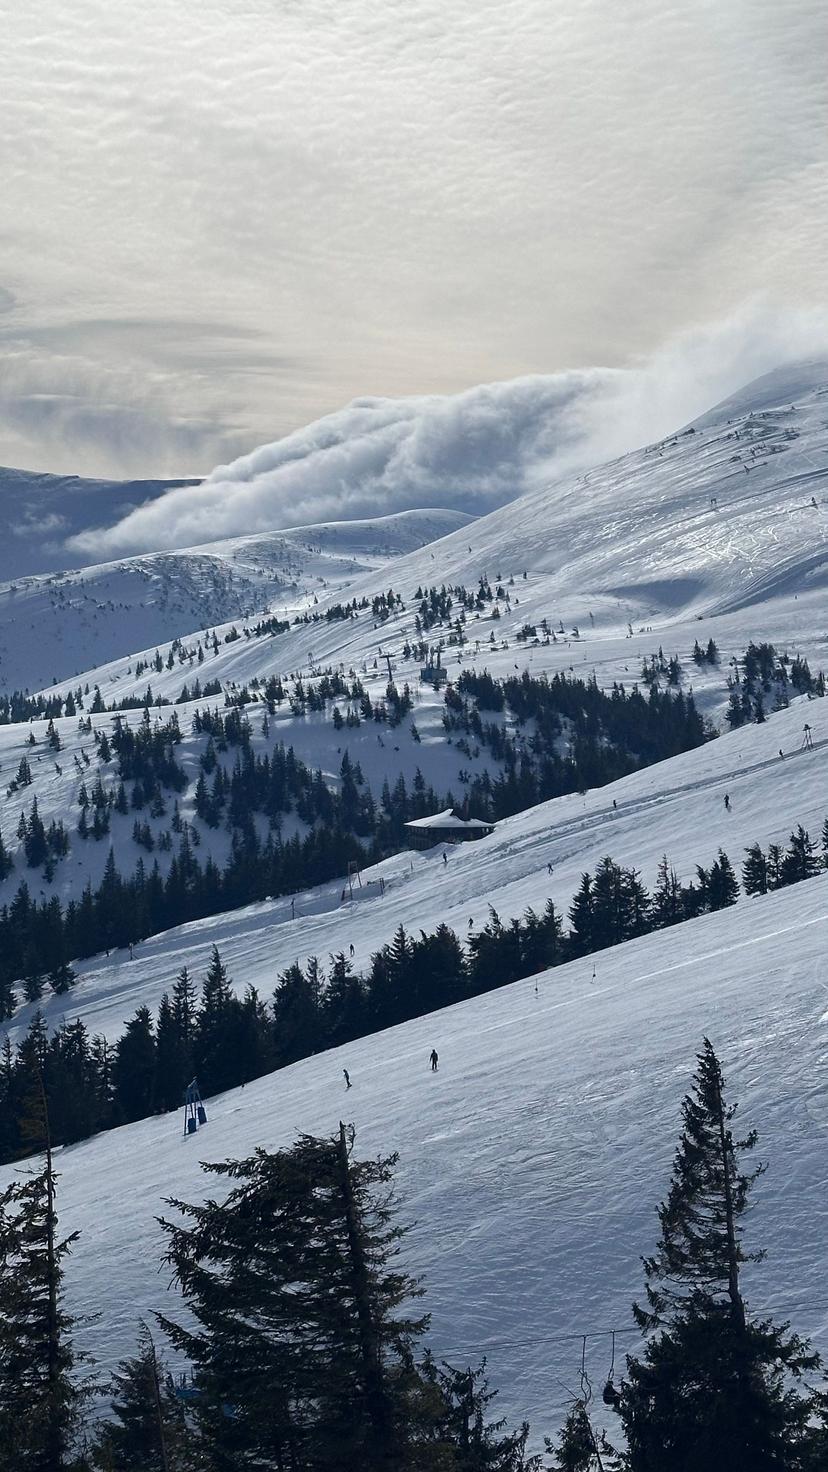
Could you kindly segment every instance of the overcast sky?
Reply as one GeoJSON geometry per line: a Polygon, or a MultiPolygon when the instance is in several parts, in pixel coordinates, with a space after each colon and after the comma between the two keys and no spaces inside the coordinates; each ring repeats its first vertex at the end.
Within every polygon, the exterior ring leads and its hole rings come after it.
{"type": "Polygon", "coordinates": [[[811,0],[414,0],[0,0],[4,34],[0,57],[0,464],[100,474],[200,473],[363,396],[454,392],[482,382],[646,359],[691,327],[731,320],[757,298],[763,309],[816,308],[828,299],[828,6],[811,0]]]}

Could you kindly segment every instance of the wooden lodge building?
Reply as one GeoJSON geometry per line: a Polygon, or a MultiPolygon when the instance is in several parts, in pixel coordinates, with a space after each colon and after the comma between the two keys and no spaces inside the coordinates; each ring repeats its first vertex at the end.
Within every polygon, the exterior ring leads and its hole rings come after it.
{"type": "Polygon", "coordinates": [[[450,808],[436,814],[410,821],[404,825],[409,846],[415,849],[425,849],[440,844],[454,844],[481,839],[491,834],[495,825],[476,819],[462,819],[450,808]]]}

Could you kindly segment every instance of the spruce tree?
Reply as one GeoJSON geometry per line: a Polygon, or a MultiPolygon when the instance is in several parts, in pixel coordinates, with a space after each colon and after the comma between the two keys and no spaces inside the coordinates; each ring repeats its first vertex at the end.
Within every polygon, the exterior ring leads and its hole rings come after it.
{"type": "Polygon", "coordinates": [[[746,894],[750,896],[767,893],[768,889],[768,868],[766,856],[757,841],[745,850],[746,856],[742,866],[742,885],[746,894]]]}
{"type": "Polygon", "coordinates": [[[670,864],[665,853],[659,863],[657,874],[657,881],[652,898],[651,913],[654,924],[658,928],[670,926],[681,921],[684,917],[681,895],[681,885],[676,872],[670,864]]]}
{"type": "Polygon", "coordinates": [[[77,1322],[64,1307],[62,1282],[65,1260],[78,1233],[60,1239],[55,1201],[57,1179],[53,1166],[48,1110],[40,1075],[30,1116],[24,1123],[24,1137],[45,1151],[42,1166],[9,1185],[0,1196],[0,1465],[19,1472],[60,1472],[73,1466],[72,1446],[91,1387],[75,1378],[81,1357],[73,1345],[73,1331],[77,1322]]]}
{"type": "Polygon", "coordinates": [[[755,1132],[737,1141],[730,1129],[737,1106],[727,1104],[720,1065],[710,1042],[705,1038],[691,1090],[682,1105],[683,1124],[667,1199],[659,1209],[660,1236],[655,1255],[644,1259],[646,1306],[634,1305],[635,1318],[649,1339],[641,1356],[629,1359],[620,1410],[629,1445],[629,1472],[790,1472],[801,1465],[809,1418],[816,1404],[812,1392],[796,1385],[802,1375],[817,1368],[818,1357],[784,1326],[750,1316],[739,1283],[742,1265],[761,1256],[743,1246],[743,1220],[752,1186],[763,1168],[746,1173],[740,1157],[755,1146],[755,1132]]]}
{"type": "Polygon", "coordinates": [[[446,1364],[436,1367],[428,1354],[423,1363],[423,1375],[431,1384],[442,1406],[437,1431],[437,1441],[447,1454],[442,1465],[449,1472],[540,1472],[541,1458],[526,1452],[529,1426],[525,1422],[516,1433],[505,1430],[505,1419],[488,1421],[488,1409],[497,1393],[489,1389],[484,1362],[478,1367],[459,1370],[446,1364]]]}
{"type": "Polygon", "coordinates": [[[560,1472],[614,1472],[624,1466],[603,1433],[596,1433],[591,1423],[585,1403],[578,1400],[566,1417],[557,1447],[547,1440],[546,1449],[554,1456],[552,1466],[560,1472]]]}
{"type": "Polygon", "coordinates": [[[92,1455],[93,1465],[105,1472],[179,1472],[183,1472],[186,1431],[182,1403],[176,1396],[171,1378],[165,1370],[148,1327],[142,1323],[139,1335],[137,1356],[121,1362],[114,1374],[110,1388],[113,1418],[100,1427],[92,1455]]]}
{"type": "Polygon", "coordinates": [[[808,833],[800,823],[790,836],[789,845],[782,860],[779,882],[783,885],[795,884],[815,876],[819,871],[820,865],[815,846],[808,833]]]}
{"type": "Polygon", "coordinates": [[[718,857],[711,867],[707,875],[707,899],[710,909],[714,911],[736,904],[739,893],[739,886],[730,860],[721,847],[718,851],[718,857]]]}
{"type": "Polygon", "coordinates": [[[419,1472],[440,1466],[435,1439],[436,1411],[429,1385],[414,1363],[414,1349],[428,1322],[411,1311],[420,1288],[394,1260],[405,1230],[396,1223],[391,1188],[395,1157],[357,1163],[350,1154],[352,1136],[344,1127],[331,1139],[300,1138],[292,1148],[204,1167],[233,1186],[226,1198],[195,1204],[171,1201],[181,1220],[160,1222],[168,1237],[168,1255],[190,1314],[187,1325],[160,1319],[175,1348],[187,1356],[195,1374],[197,1429],[206,1464],[220,1472],[266,1466],[291,1468],[293,1472],[419,1472]]]}

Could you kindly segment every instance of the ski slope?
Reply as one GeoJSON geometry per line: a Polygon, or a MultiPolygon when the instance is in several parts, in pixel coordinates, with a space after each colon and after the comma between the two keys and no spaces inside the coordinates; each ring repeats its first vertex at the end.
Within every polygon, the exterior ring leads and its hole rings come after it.
{"type": "MultiPolygon", "coordinates": [[[[170,1305],[154,1218],[165,1195],[200,1191],[198,1163],[355,1121],[361,1151],[398,1150],[406,1214],[419,1222],[407,1245],[411,1268],[427,1274],[435,1351],[464,1364],[485,1352],[508,1417],[531,1419],[536,1441],[553,1429],[578,1378],[582,1334],[617,1328],[619,1351],[635,1344],[628,1303],[641,1286],[639,1256],[651,1247],[696,1045],[708,1032],[771,1168],[757,1187],[754,1227],[769,1259],[747,1271],[748,1295],[756,1308],[784,1315],[828,1353],[828,1296],[821,1287],[821,1206],[826,1186],[828,978],[824,975],[828,873],[812,881],[613,949],[454,1008],[309,1060],[210,1102],[207,1131],[186,1141],[174,1116],[152,1119],[60,1151],[62,1228],[82,1231],[67,1277],[73,1308],[101,1314],[82,1333],[106,1370],[133,1346],[137,1316],[170,1305]],[[436,1045],[442,1064],[433,1078],[426,1060],[436,1045]],[[345,1099],[342,1067],[355,1083],[345,1099]]],[[[466,645],[440,650],[451,676],[468,666],[504,676],[525,668],[632,684],[646,655],[677,652],[700,708],[721,724],[729,662],[755,638],[828,669],[828,367],[813,364],[767,376],[674,436],[447,533],[447,523],[397,519],[385,542],[364,522],[256,537],[181,554],[182,589],[164,553],[67,576],[88,581],[95,608],[72,611],[45,580],[0,592],[0,638],[33,689],[50,660],[66,659],[58,690],[98,684],[107,702],[152,689],[173,702],[194,676],[222,681],[222,696],[270,675],[313,677],[326,668],[358,673],[375,701],[392,675],[418,692],[413,717],[394,730],[334,730],[329,715],[278,712],[267,740],[283,740],[335,785],[344,749],[373,785],[418,767],[443,791],[473,762],[444,740],[441,698],[418,682],[420,662],[403,647],[416,638],[417,587],[499,580],[504,592],[466,625],[466,645]],[[252,627],[261,608],[290,617],[384,592],[391,583],[405,603],[395,615],[295,624],[279,635],[222,642],[233,621],[252,627]],[[722,654],[718,667],[696,669],[690,651],[713,636],[722,654]],[[189,635],[210,627],[219,649],[198,666],[189,635]],[[159,649],[165,668],[136,675],[136,662],[159,649]],[[545,617],[555,637],[516,635],[545,617]],[[190,648],[165,667],[172,639],[190,648]]],[[[552,898],[565,911],[583,873],[606,855],[639,869],[650,887],[664,852],[685,882],[723,846],[737,869],[748,843],[784,843],[799,822],[817,839],[828,809],[828,701],[794,700],[788,709],[604,788],[559,799],[505,820],[479,844],[387,858],[345,895],[343,879],[298,896],[282,898],[178,928],[125,952],[82,962],[72,994],[43,1000],[49,1026],[80,1015],[90,1030],[115,1039],[138,1004],[154,1007],[185,963],[198,980],[216,943],[236,985],[269,995],[286,965],[353,946],[359,966],[403,924],[411,932],[447,921],[462,936],[494,907],[504,921],[552,898]]],[[[10,848],[20,808],[37,795],[41,817],[76,825],[82,751],[95,761],[90,738],[64,717],[57,766],[44,745],[44,725],[0,728],[0,824],[10,848]],[[9,796],[4,790],[24,753],[32,763],[33,785],[9,796]]],[[[76,839],[53,884],[63,899],[99,876],[110,845],[76,839]]],[[[192,780],[181,813],[190,819],[199,748],[188,732],[193,706],[181,704],[182,760],[192,780]]],[[[587,1365],[597,1391],[610,1366],[609,1338],[589,1339],[587,1365]]],[[[133,868],[132,820],[112,817],[117,861],[133,868]]],[[[41,880],[18,865],[0,901],[26,876],[36,896],[41,880]]],[[[21,1007],[7,1029],[18,1040],[33,1008],[21,1007]]],[[[202,855],[223,843],[229,835],[204,833],[202,855]]],[[[257,699],[247,709],[261,743],[257,699]]],[[[435,648],[449,631],[434,627],[427,638],[435,648]]]]}
{"type": "MultiPolygon", "coordinates": [[[[364,869],[351,899],[344,876],[296,896],[294,919],[290,895],[214,916],[148,938],[135,947],[133,960],[125,950],[75,963],[78,979],[69,997],[47,993],[38,1006],[52,1027],[66,1017],[81,1017],[90,1031],[116,1039],[138,1004],[154,1009],[184,964],[198,979],[206,969],[213,944],[218,945],[240,995],[250,983],[268,998],[282,969],[313,954],[323,960],[353,943],[357,965],[366,965],[372,953],[390,939],[398,923],[414,934],[446,922],[464,937],[470,919],[481,929],[492,905],[504,922],[533,906],[539,912],[550,897],[565,915],[584,870],[593,869],[605,855],[640,870],[645,884],[652,888],[661,856],[666,853],[683,881],[695,878],[695,865],[710,866],[723,846],[738,873],[746,846],[753,842],[786,844],[790,831],[800,822],[817,842],[828,813],[828,700],[800,700],[762,724],[744,727],[714,742],[600,788],[546,802],[499,823],[490,838],[448,849],[446,866],[439,847],[423,852],[403,852],[364,869]],[[812,726],[813,751],[802,749],[804,720],[812,726]]],[[[63,884],[79,890],[78,873],[100,876],[110,845],[75,839],[63,884]],[[72,869],[77,851],[85,867],[72,869]]],[[[6,1026],[15,1041],[28,1025],[36,1004],[23,1004],[6,1026]]],[[[26,870],[19,865],[2,887],[10,899],[26,870]]],[[[739,905],[750,911],[757,902],[743,897],[739,905]]],[[[34,896],[40,887],[29,874],[34,896]]],[[[132,816],[118,821],[131,827],[132,816]]]]}
{"type": "MultiPolygon", "coordinates": [[[[133,1347],[138,1317],[175,1310],[175,1295],[159,1262],[161,1235],[154,1220],[169,1193],[192,1199],[205,1189],[197,1162],[288,1144],[299,1131],[332,1132],[341,1117],[354,1122],[363,1154],[397,1150],[404,1218],[418,1223],[405,1248],[406,1264],[426,1277],[434,1350],[462,1366],[486,1353],[502,1413],[531,1419],[536,1442],[561,1419],[569,1391],[577,1389],[581,1334],[619,1330],[618,1351],[636,1345],[628,1306],[641,1287],[639,1256],[654,1244],[655,1207],[664,1191],[696,1045],[708,1033],[719,1051],[744,1123],[758,1127],[768,1173],[757,1185],[750,1232],[769,1251],[766,1262],[745,1270],[747,1296],[754,1309],[787,1317],[828,1351],[828,1300],[823,1283],[823,1204],[828,1177],[828,992],[823,965],[828,917],[828,875],[600,954],[594,983],[590,958],[510,987],[311,1059],[210,1101],[208,1126],[185,1140],[178,1115],[147,1120],[58,1152],[60,1228],[82,1231],[66,1273],[71,1308],[99,1316],[80,1335],[106,1368],[133,1347]],[[432,1076],[427,1060],[432,1046],[440,1053],[440,1070],[432,1076]],[[341,1067],[349,1068],[354,1087],[345,1095],[341,1067]]],[[[587,1367],[597,1394],[610,1366],[610,1339],[588,1340],[587,1367]]]]}

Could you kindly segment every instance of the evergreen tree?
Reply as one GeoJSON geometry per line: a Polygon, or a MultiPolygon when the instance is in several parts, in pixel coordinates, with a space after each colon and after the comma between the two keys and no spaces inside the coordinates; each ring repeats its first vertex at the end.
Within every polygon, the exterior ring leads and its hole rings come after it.
{"type": "Polygon", "coordinates": [[[736,904],[739,894],[739,886],[731,863],[726,853],[720,847],[718,857],[707,873],[707,901],[710,909],[714,911],[736,904]]]}
{"type": "Polygon", "coordinates": [[[485,1371],[485,1362],[477,1369],[458,1370],[446,1364],[438,1369],[427,1355],[422,1370],[436,1391],[442,1406],[437,1435],[438,1442],[449,1454],[444,1462],[434,1463],[454,1472],[540,1472],[541,1458],[525,1453],[530,1429],[525,1422],[517,1432],[505,1431],[505,1420],[487,1421],[488,1407],[497,1394],[489,1389],[485,1371]]]}
{"type": "Polygon", "coordinates": [[[818,1359],[800,1339],[768,1321],[750,1317],[740,1287],[740,1267],[761,1255],[743,1248],[743,1219],[751,1188],[762,1168],[745,1174],[740,1155],[755,1146],[755,1133],[734,1141],[731,1125],[736,1109],[726,1104],[721,1068],[709,1040],[705,1039],[693,1085],[682,1106],[683,1125],[667,1199],[659,1209],[660,1237],[655,1255],[644,1259],[647,1306],[633,1305],[637,1323],[650,1336],[641,1357],[629,1359],[620,1410],[628,1441],[631,1472],[790,1472],[800,1466],[809,1417],[816,1404],[812,1392],[796,1388],[799,1376],[817,1367],[818,1359]]]}
{"type": "Polygon", "coordinates": [[[142,1325],[139,1333],[138,1352],[134,1358],[122,1361],[113,1376],[111,1387],[113,1420],[109,1420],[100,1428],[92,1456],[93,1464],[104,1472],[179,1472],[184,1470],[184,1447],[186,1432],[181,1402],[176,1398],[170,1376],[166,1373],[147,1325],[142,1325]]]}
{"type": "Polygon", "coordinates": [[[747,895],[763,894],[768,892],[768,866],[766,856],[757,841],[745,850],[746,856],[742,866],[742,885],[747,895]]]}
{"type": "Polygon", "coordinates": [[[275,1048],[280,1063],[287,1064],[309,1055],[323,1046],[321,996],[321,985],[316,958],[311,958],[306,972],[297,964],[290,966],[279,979],[273,998],[273,1024],[275,1048]]]}
{"type": "Polygon", "coordinates": [[[198,1075],[209,1092],[218,1092],[231,1085],[233,1081],[227,1046],[227,1024],[231,1008],[232,996],[227,970],[222,961],[218,949],[214,944],[210,964],[204,980],[198,1016],[194,1050],[198,1075]]]}
{"type": "Polygon", "coordinates": [[[780,875],[780,884],[785,885],[795,884],[815,876],[819,871],[820,865],[814,844],[806,830],[800,823],[790,836],[789,845],[782,859],[780,875]]]}
{"type": "Polygon", "coordinates": [[[75,972],[68,962],[62,961],[49,973],[48,982],[53,992],[57,995],[65,994],[71,989],[77,979],[75,972]]]}
{"type": "Polygon", "coordinates": [[[54,1171],[45,1092],[39,1071],[31,1115],[24,1130],[30,1143],[46,1150],[42,1166],[0,1192],[0,1455],[4,1466],[19,1472],[60,1472],[73,1466],[71,1448],[91,1386],[76,1379],[80,1357],[73,1344],[74,1318],[65,1310],[62,1285],[65,1260],[78,1233],[60,1239],[55,1201],[57,1179],[54,1171]]]}
{"type": "Polygon", "coordinates": [[[414,1346],[428,1323],[409,1310],[420,1289],[394,1261],[404,1229],[396,1224],[390,1191],[395,1158],[357,1163],[350,1155],[348,1131],[341,1125],[339,1135],[328,1139],[300,1138],[292,1148],[272,1154],[260,1149],[252,1158],[205,1167],[234,1186],[225,1200],[191,1204],[171,1200],[182,1220],[161,1222],[168,1239],[168,1257],[191,1315],[188,1327],[162,1318],[167,1335],[193,1366],[198,1394],[194,1407],[199,1435],[216,1472],[279,1466],[298,1472],[422,1472],[441,1463],[433,1459],[435,1410],[427,1383],[414,1364],[414,1346]]]}
{"type": "Polygon", "coordinates": [[[557,1448],[547,1439],[546,1448],[553,1456],[553,1467],[562,1472],[614,1472],[624,1466],[603,1434],[597,1435],[593,1428],[584,1401],[577,1401],[565,1419],[557,1448]]]}
{"type": "Polygon", "coordinates": [[[593,947],[594,928],[593,913],[593,885],[591,875],[586,871],[581,877],[581,881],[569,911],[570,929],[569,942],[572,953],[577,956],[588,953],[593,947]]]}
{"type": "Polygon", "coordinates": [[[118,1120],[129,1122],[146,1117],[153,1111],[156,1074],[156,1043],[150,1009],[142,1005],[127,1023],[125,1033],[117,1042],[113,1071],[114,1079],[114,1105],[118,1120]]]}
{"type": "Polygon", "coordinates": [[[651,905],[651,918],[657,928],[666,927],[677,923],[684,918],[681,894],[681,885],[675,870],[671,866],[665,853],[658,865],[656,886],[653,893],[651,905]]]}

